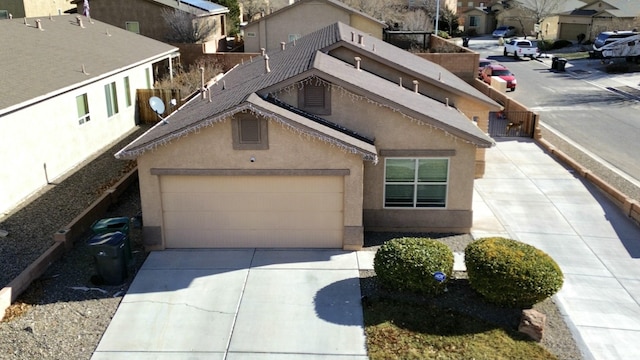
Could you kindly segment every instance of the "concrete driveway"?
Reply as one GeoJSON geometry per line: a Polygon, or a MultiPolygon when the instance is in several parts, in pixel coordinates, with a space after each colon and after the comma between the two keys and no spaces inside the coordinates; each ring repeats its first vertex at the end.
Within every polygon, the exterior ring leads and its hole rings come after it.
{"type": "Polygon", "coordinates": [[[93,355],[92,360],[112,359],[250,359],[254,360],[275,359],[367,359],[366,345],[360,296],[358,253],[335,250],[286,250],[241,249],[237,250],[171,250],[151,253],[135,278],[93,355]]]}

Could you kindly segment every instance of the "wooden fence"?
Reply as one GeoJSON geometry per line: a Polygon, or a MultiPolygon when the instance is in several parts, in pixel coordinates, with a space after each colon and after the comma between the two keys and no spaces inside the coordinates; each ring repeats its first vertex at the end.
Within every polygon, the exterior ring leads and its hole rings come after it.
{"type": "Polygon", "coordinates": [[[169,90],[163,89],[137,89],[136,94],[139,118],[139,123],[144,124],[154,124],[161,120],[161,119],[158,115],[165,117],[178,108],[183,104],[183,100],[181,96],[180,90],[176,89],[169,90]],[[149,103],[149,99],[154,96],[160,98],[164,104],[165,110],[162,114],[157,114],[151,107],[149,103]],[[173,101],[175,101],[175,105],[173,105],[173,101]]]}

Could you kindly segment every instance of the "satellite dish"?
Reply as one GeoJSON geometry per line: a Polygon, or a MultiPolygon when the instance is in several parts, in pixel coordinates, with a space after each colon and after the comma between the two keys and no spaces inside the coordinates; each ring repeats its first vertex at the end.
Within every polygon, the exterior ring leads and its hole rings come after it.
{"type": "Polygon", "coordinates": [[[163,102],[159,97],[154,96],[149,99],[149,104],[153,111],[157,113],[159,115],[163,114],[165,111],[165,106],[163,102]]]}

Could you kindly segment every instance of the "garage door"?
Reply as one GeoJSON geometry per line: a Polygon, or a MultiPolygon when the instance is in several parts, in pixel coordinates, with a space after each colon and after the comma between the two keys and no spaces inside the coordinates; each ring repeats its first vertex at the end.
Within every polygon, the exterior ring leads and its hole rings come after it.
{"type": "Polygon", "coordinates": [[[271,247],[307,247],[342,248],[343,228],[343,177],[339,176],[171,176],[161,176],[161,186],[166,248],[271,247]]]}
{"type": "Polygon", "coordinates": [[[563,23],[560,30],[559,39],[562,39],[572,41],[576,41],[579,34],[588,34],[587,29],[588,31],[588,25],[584,24],[573,24],[563,23]]]}

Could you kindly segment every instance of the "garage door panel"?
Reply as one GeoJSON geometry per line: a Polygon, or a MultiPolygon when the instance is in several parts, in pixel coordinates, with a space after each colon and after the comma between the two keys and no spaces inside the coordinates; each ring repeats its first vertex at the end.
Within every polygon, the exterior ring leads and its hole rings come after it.
{"type": "Polygon", "coordinates": [[[339,176],[162,176],[161,182],[164,222],[163,227],[167,247],[327,247],[342,248],[344,195],[343,190],[344,178],[339,176]]]}
{"type": "MultiPolygon", "coordinates": [[[[319,230],[313,231],[301,230],[297,232],[287,231],[277,231],[267,232],[256,230],[222,230],[213,232],[205,231],[193,231],[187,234],[177,230],[167,230],[166,237],[176,239],[174,243],[178,243],[180,248],[211,248],[213,242],[217,247],[236,248],[271,247],[276,248],[288,247],[329,248],[338,248],[342,247],[342,231],[333,231],[319,230]]],[[[169,245],[166,247],[170,248],[173,246],[169,245]]]]}

